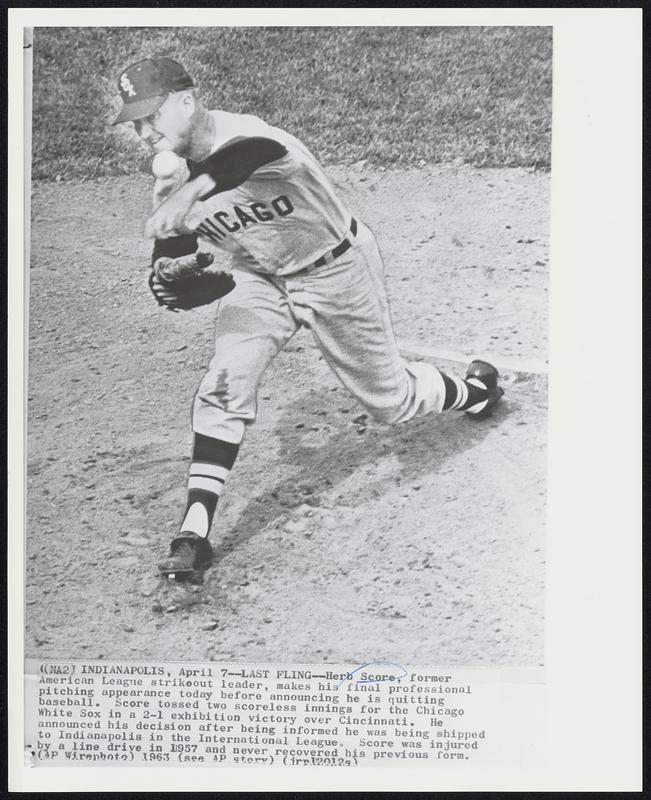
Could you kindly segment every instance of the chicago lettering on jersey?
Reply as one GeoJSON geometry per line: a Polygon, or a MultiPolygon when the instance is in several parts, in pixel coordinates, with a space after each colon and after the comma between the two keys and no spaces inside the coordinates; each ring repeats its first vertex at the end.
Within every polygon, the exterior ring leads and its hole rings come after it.
{"type": "Polygon", "coordinates": [[[234,233],[251,225],[268,222],[277,217],[286,217],[294,211],[294,207],[289,197],[285,195],[281,195],[271,200],[268,204],[258,201],[252,203],[246,206],[234,205],[231,212],[219,211],[204,219],[195,231],[201,235],[217,243],[225,239],[228,233],[234,233]]]}

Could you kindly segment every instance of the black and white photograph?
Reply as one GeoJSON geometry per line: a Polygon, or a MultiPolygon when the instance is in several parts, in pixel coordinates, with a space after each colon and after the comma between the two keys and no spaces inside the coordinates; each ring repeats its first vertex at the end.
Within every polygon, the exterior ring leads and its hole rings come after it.
{"type": "Polygon", "coordinates": [[[411,664],[541,666],[543,662],[549,234],[551,156],[552,28],[500,27],[36,28],[33,37],[32,181],[27,459],[27,654],[32,657],[131,658],[357,663],[375,656],[411,664]]]}
{"type": "Polygon", "coordinates": [[[226,788],[256,788],[252,767],[275,776],[270,788],[620,790],[636,784],[640,538],[636,407],[621,420],[597,418],[603,397],[617,392],[603,365],[616,363],[636,399],[641,221],[638,180],[641,150],[641,17],[632,10],[552,12],[538,9],[358,10],[157,10],[12,10],[9,20],[9,187],[16,187],[9,211],[9,521],[10,673],[21,673],[9,718],[21,749],[14,787],[43,788],[51,767],[98,767],[89,783],[81,770],[59,769],[63,788],[103,788],[140,788],[120,766],[140,766],[163,791],[214,788],[196,767],[218,767],[226,788]],[[593,771],[597,678],[617,661],[617,701],[607,715],[620,734],[593,771]],[[324,784],[309,783],[311,767],[332,767],[324,784]],[[283,767],[306,768],[298,784],[283,767]]]}

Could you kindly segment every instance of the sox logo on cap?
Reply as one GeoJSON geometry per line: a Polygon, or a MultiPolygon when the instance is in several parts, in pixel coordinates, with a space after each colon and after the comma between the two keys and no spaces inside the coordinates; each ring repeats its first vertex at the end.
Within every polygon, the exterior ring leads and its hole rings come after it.
{"type": "Polygon", "coordinates": [[[121,87],[128,95],[132,97],[136,95],[135,89],[134,88],[126,73],[121,76],[120,83],[121,87]]]}

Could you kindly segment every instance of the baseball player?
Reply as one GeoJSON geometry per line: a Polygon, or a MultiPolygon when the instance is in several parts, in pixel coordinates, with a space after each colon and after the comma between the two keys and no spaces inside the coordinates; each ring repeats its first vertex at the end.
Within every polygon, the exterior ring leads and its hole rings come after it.
{"type": "Polygon", "coordinates": [[[253,116],[206,109],[186,68],[168,58],[147,58],[127,67],[117,80],[123,104],[115,123],[132,122],[139,137],[154,151],[158,174],[154,189],[154,209],[144,231],[154,239],[149,285],[159,305],[174,311],[216,301],[215,353],[194,397],[192,424],[194,436],[186,503],[178,533],[172,541],[168,557],[159,565],[162,574],[182,580],[210,564],[213,552],[208,539],[219,499],[247,429],[256,419],[258,385],[271,361],[301,327],[309,328],[321,353],[339,380],[376,420],[392,425],[433,412],[460,410],[476,421],[488,417],[503,394],[495,367],[483,361],[472,361],[464,378],[448,375],[429,364],[405,362],[398,352],[390,318],[380,252],[372,231],[345,206],[313,155],[297,138],[253,116]],[[215,268],[206,245],[229,252],[233,269],[229,273],[215,268]]]}

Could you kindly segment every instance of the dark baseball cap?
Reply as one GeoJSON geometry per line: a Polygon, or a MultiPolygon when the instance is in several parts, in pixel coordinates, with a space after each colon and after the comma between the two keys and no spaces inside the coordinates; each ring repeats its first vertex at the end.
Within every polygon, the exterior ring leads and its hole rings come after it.
{"type": "Polygon", "coordinates": [[[151,115],[163,104],[170,92],[175,92],[194,87],[194,82],[181,64],[169,58],[146,58],[127,67],[119,77],[118,86],[124,106],[113,124],[137,120],[151,115]]]}

